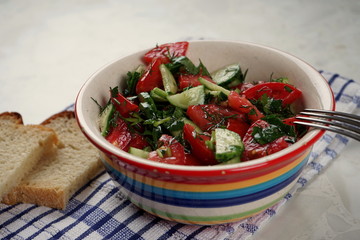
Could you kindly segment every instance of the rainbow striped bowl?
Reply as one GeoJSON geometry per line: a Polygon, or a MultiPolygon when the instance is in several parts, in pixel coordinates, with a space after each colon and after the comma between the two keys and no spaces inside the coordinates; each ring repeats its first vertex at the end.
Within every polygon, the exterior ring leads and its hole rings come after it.
{"type": "MultiPolygon", "coordinates": [[[[75,109],[78,122],[84,134],[101,152],[103,164],[121,192],[125,194],[132,203],[150,213],[165,219],[188,224],[211,225],[236,221],[253,215],[272,206],[285,196],[296,182],[302,170],[307,163],[313,145],[322,135],[324,131],[316,130],[311,130],[300,140],[295,144],[277,153],[251,161],[228,165],[206,166],[181,166],[155,162],[134,156],[115,147],[104,139],[99,132],[97,121],[99,111],[97,106],[91,98],[97,99],[102,105],[107,101],[109,88],[124,84],[123,79],[127,72],[133,69],[141,63],[141,58],[148,49],[129,56],[121,58],[105,66],[92,75],[80,90],[76,102],[75,109]]],[[[251,43],[220,41],[195,41],[190,43],[187,56],[195,62],[200,59],[211,71],[226,65],[237,62],[245,69],[249,69],[246,81],[255,81],[268,79],[271,74],[275,77],[288,77],[292,84],[303,90],[303,105],[296,108],[313,108],[333,110],[335,106],[332,92],[325,79],[312,67],[296,57],[275,49],[251,43]]]]}

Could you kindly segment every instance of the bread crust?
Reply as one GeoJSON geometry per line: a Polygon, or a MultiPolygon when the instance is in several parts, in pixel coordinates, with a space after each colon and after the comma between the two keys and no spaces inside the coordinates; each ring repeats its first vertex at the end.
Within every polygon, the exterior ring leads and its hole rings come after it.
{"type": "Polygon", "coordinates": [[[12,205],[20,203],[29,203],[34,204],[40,206],[44,206],[52,208],[61,209],[65,209],[67,204],[67,200],[64,193],[61,189],[54,189],[50,188],[48,189],[38,188],[30,186],[25,185],[21,185],[16,187],[3,199],[3,203],[8,205],[12,205]]]}
{"type": "Polygon", "coordinates": [[[53,121],[59,118],[69,118],[67,119],[75,118],[75,113],[72,111],[63,111],[58,113],[57,113],[53,115],[47,119],[42,122],[41,125],[45,125],[49,124],[53,121]]]}
{"type": "Polygon", "coordinates": [[[3,120],[7,120],[13,122],[15,124],[22,124],[23,126],[23,120],[21,114],[17,112],[2,112],[4,113],[0,113],[0,119],[3,120]]]}

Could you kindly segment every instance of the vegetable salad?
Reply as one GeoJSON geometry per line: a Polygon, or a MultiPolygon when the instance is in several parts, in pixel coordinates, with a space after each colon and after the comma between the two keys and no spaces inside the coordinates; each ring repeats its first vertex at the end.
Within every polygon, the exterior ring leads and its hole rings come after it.
{"type": "Polygon", "coordinates": [[[112,144],[123,150],[140,157],[159,162],[183,165],[210,165],[235,163],[259,158],[279,151],[295,143],[307,131],[293,124],[294,114],[290,106],[296,101],[301,100],[301,91],[289,83],[288,78],[281,78],[273,79],[270,75],[268,80],[251,83],[245,81],[248,70],[243,70],[240,65],[236,63],[228,65],[210,73],[202,61],[196,66],[186,55],[189,42],[177,42],[157,46],[144,55],[142,64],[135,69],[128,72],[126,78],[126,85],[121,92],[119,86],[109,89],[109,100],[105,106],[100,106],[100,113],[99,122],[101,134],[112,144]]]}

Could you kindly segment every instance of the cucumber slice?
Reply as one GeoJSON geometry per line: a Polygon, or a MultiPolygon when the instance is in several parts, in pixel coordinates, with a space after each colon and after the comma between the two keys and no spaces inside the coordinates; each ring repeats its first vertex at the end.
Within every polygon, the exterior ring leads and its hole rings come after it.
{"type": "Polygon", "coordinates": [[[130,147],[128,151],[130,154],[143,158],[147,159],[149,154],[149,152],[144,150],[132,147],[130,147]]]}
{"type": "Polygon", "coordinates": [[[105,108],[100,114],[99,121],[100,133],[101,131],[102,136],[107,136],[110,128],[110,121],[112,117],[115,110],[115,107],[112,105],[114,104],[109,103],[105,108]]]}
{"type": "Polygon", "coordinates": [[[185,109],[187,109],[189,106],[194,105],[204,104],[205,98],[205,94],[204,87],[205,86],[202,85],[195,87],[174,95],[169,95],[167,98],[170,103],[175,106],[185,109]]]}
{"type": "Polygon", "coordinates": [[[135,72],[141,73],[140,74],[140,75],[144,73],[146,69],[146,66],[144,64],[140,64],[135,70],[135,72]]]}
{"type": "Polygon", "coordinates": [[[207,88],[213,91],[219,91],[223,93],[227,96],[230,94],[230,91],[218,85],[208,81],[205,79],[200,77],[198,80],[199,82],[207,88]]]}
{"type": "Polygon", "coordinates": [[[211,74],[212,78],[218,85],[225,86],[236,80],[238,80],[238,76],[242,74],[241,71],[240,65],[238,64],[230,64],[232,65],[225,66],[225,67],[218,70],[211,74]]]}
{"type": "Polygon", "coordinates": [[[166,64],[161,64],[159,68],[161,73],[163,83],[165,91],[173,94],[177,93],[178,88],[176,82],[176,81],[169,69],[164,65],[166,64]]]}
{"type": "Polygon", "coordinates": [[[240,136],[236,133],[227,129],[217,128],[215,130],[215,158],[220,162],[224,162],[237,158],[240,160],[241,155],[244,150],[244,146],[240,136]]]}
{"type": "Polygon", "coordinates": [[[155,89],[154,87],[154,89],[150,91],[150,95],[153,100],[154,98],[154,101],[161,102],[165,102],[169,101],[167,99],[168,93],[161,89],[156,87],[155,89]]]}

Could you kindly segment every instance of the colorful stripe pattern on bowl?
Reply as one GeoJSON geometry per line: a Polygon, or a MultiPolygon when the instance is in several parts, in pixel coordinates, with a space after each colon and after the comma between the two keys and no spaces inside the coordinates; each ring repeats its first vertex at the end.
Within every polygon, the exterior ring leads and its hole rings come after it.
{"type": "Polygon", "coordinates": [[[244,180],[237,180],[235,179],[230,182],[225,182],[206,184],[195,183],[190,180],[181,182],[176,181],[176,176],[168,176],[168,179],[158,178],[150,177],[141,171],[130,171],[124,167],[102,154],[102,160],[108,172],[113,178],[115,183],[119,188],[129,199],[133,203],[144,210],[162,218],[179,222],[190,224],[210,225],[236,221],[243,218],[248,217],[273,205],[281,199],[290,189],[296,182],[303,168],[307,163],[310,151],[306,151],[288,164],[271,172],[268,172],[260,176],[244,180]]]}

